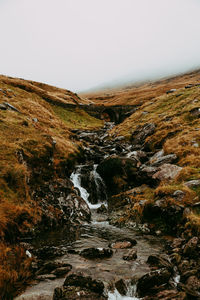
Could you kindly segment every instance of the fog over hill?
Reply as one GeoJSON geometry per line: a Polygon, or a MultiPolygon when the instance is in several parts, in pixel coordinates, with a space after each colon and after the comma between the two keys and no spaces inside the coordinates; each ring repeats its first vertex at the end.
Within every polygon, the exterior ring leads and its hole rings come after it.
{"type": "Polygon", "coordinates": [[[23,78],[47,83],[76,91],[88,90],[97,86],[119,84],[127,82],[161,77],[188,71],[200,66],[200,60],[199,56],[200,46],[199,34],[200,28],[199,16],[200,2],[196,0],[150,0],[112,0],[108,1],[88,0],[62,0],[58,1],[52,0],[28,0],[9,0],[0,2],[1,50],[0,61],[1,69],[0,73],[11,76],[23,78]]]}

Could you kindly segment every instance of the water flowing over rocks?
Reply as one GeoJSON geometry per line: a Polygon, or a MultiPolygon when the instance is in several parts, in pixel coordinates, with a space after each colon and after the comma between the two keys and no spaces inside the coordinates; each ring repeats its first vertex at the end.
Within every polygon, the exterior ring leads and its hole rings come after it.
{"type": "MultiPolygon", "coordinates": [[[[173,153],[166,155],[163,149],[151,153],[145,139],[152,135],[156,128],[154,124],[148,123],[133,132],[131,142],[127,142],[123,137],[110,138],[109,129],[115,124],[107,123],[100,131],[87,131],[73,130],[74,138],[82,142],[81,158],[71,174],[65,181],[50,183],[35,193],[44,193],[44,208],[48,203],[45,194],[55,206],[61,208],[66,220],[62,228],[54,231],[43,233],[33,240],[31,251],[35,260],[35,282],[20,296],[15,300],[30,300],[101,299],[138,299],[142,297],[147,300],[154,299],[198,299],[200,290],[199,277],[199,256],[200,242],[197,237],[189,238],[183,236],[172,241],[165,240],[161,237],[165,229],[168,233],[177,232],[177,224],[182,220],[184,213],[184,208],[181,203],[185,193],[177,189],[172,195],[181,204],[167,206],[164,196],[159,198],[154,202],[149,202],[145,198],[138,203],[143,215],[139,225],[129,223],[127,228],[119,223],[119,219],[123,219],[124,213],[123,208],[131,203],[132,198],[142,194],[150,187],[156,187],[161,180],[171,181],[181,170],[180,166],[175,165],[177,157],[173,153]],[[67,223],[68,217],[74,225],[67,223]],[[150,226],[154,221],[155,229],[150,226]]],[[[190,185],[196,186],[200,183],[194,182],[190,185]]]]}

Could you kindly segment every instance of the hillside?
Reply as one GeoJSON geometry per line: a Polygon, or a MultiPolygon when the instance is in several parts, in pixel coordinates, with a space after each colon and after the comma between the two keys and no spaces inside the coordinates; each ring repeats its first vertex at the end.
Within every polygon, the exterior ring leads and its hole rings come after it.
{"type": "Polygon", "coordinates": [[[0,149],[0,237],[1,241],[0,246],[0,293],[11,294],[16,291],[22,285],[23,281],[30,277],[30,270],[31,258],[27,259],[23,249],[16,245],[20,237],[31,231],[35,228],[49,223],[49,228],[57,223],[70,222],[70,220],[64,220],[61,207],[52,200],[41,200],[44,196],[42,192],[43,187],[46,191],[46,198],[50,197],[48,194],[50,182],[53,183],[55,191],[57,185],[57,198],[61,188],[66,176],[70,174],[72,166],[79,155],[80,142],[74,140],[73,134],[69,131],[73,128],[80,129],[89,129],[101,127],[102,121],[95,119],[80,109],[79,104],[88,102],[70,91],[35,82],[0,76],[0,138],[1,142],[0,149]]]}
{"type": "MultiPolygon", "coordinates": [[[[132,198],[133,215],[138,213],[143,214],[143,208],[137,206],[140,201],[146,199],[153,206],[158,199],[165,199],[165,204],[169,206],[180,204],[180,200],[172,194],[178,190],[184,195],[181,201],[182,207],[190,207],[190,211],[187,215],[186,227],[189,231],[192,230],[194,234],[199,234],[200,230],[200,217],[199,213],[200,189],[200,113],[200,84],[193,86],[187,86],[183,88],[179,88],[174,92],[146,100],[133,114],[122,123],[114,127],[110,132],[110,137],[123,136],[134,146],[136,151],[141,150],[155,156],[148,167],[156,166],[156,160],[162,159],[162,155],[175,157],[175,165],[181,168],[180,173],[176,176],[170,179],[164,176],[157,188],[148,188],[139,196],[132,198]]],[[[149,169],[149,173],[154,172],[153,169],[149,169]]]]}
{"type": "MultiPolygon", "coordinates": [[[[157,287],[154,281],[142,272],[148,283],[155,284],[152,293],[160,296],[151,297],[142,285],[143,277],[139,278],[141,286],[138,290],[138,295],[145,296],[149,299],[169,299],[173,293],[182,299],[192,299],[190,295],[199,295],[199,291],[192,288],[196,282],[199,290],[200,284],[198,280],[199,260],[194,261],[193,256],[198,258],[200,225],[200,71],[194,72],[163,80],[96,94],[80,96],[70,91],[45,84],[21,79],[0,76],[0,194],[0,294],[4,300],[11,300],[36,276],[39,283],[49,276],[57,281],[62,271],[73,267],[79,269],[80,265],[88,269],[87,255],[80,263],[79,253],[72,248],[68,254],[79,258],[73,258],[72,266],[62,262],[50,264],[48,258],[59,256],[60,249],[50,243],[51,247],[46,247],[49,241],[45,241],[44,247],[38,246],[34,250],[34,240],[42,233],[67,227],[67,235],[73,233],[75,237],[73,241],[80,238],[80,227],[91,222],[91,214],[90,205],[98,204],[100,194],[107,201],[108,209],[102,204],[99,217],[113,225],[121,228],[137,226],[139,230],[136,237],[145,239],[145,234],[161,239],[167,239],[170,251],[164,250],[170,261],[160,262],[169,275],[163,279],[168,296],[163,298],[163,285],[157,287]],[[175,268],[180,272],[180,287],[170,286],[169,279],[173,279],[175,268]],[[86,201],[78,188],[85,188],[89,193],[91,202],[86,201]],[[107,123],[103,121],[111,121],[112,116],[116,124],[107,123]],[[182,267],[187,259],[187,268],[182,267]],[[191,276],[196,277],[188,283],[191,276]]],[[[59,300],[63,292],[66,300],[69,291],[64,285],[55,296],[59,300]]],[[[120,239],[115,241],[118,247],[131,244],[129,240],[120,239]]],[[[96,232],[98,222],[98,217],[96,222],[91,223],[91,229],[96,232]]],[[[88,256],[100,251],[101,246],[97,245],[88,256]]],[[[98,280],[98,273],[91,262],[92,273],[98,280]]],[[[93,247],[96,240],[86,232],[82,237],[90,236],[93,247]]],[[[150,269],[160,274],[160,265],[150,269]]],[[[109,275],[106,264],[104,271],[109,275]]]]}
{"type": "Polygon", "coordinates": [[[163,94],[167,91],[171,89],[178,89],[190,84],[196,84],[200,83],[200,71],[198,70],[189,73],[167,78],[165,79],[138,84],[125,86],[125,87],[96,92],[97,93],[84,93],[83,96],[96,104],[101,105],[109,106],[110,105],[139,105],[163,94]]]}

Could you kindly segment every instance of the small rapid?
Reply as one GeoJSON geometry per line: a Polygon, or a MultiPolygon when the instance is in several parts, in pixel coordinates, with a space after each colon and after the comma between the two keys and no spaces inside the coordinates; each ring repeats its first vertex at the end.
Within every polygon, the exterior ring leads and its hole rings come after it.
{"type": "MultiPolygon", "coordinates": [[[[106,207],[108,203],[104,202],[100,202],[100,200],[98,199],[99,202],[96,204],[91,204],[93,203],[89,202],[89,198],[90,194],[88,192],[81,184],[81,168],[85,166],[86,165],[81,166],[81,165],[76,168],[76,170],[71,174],[70,178],[74,185],[74,187],[78,189],[80,193],[80,195],[85,201],[91,210],[93,210],[99,208],[103,203],[106,207]]],[[[103,186],[103,189],[106,189],[105,185],[102,179],[96,170],[97,166],[98,165],[94,165],[94,169],[91,172],[93,176],[97,196],[97,198],[100,193],[100,185],[103,186]]],[[[106,191],[105,194],[106,196],[106,191]]]]}
{"type": "MultiPolygon", "coordinates": [[[[137,293],[137,280],[151,270],[147,262],[149,255],[159,255],[164,250],[161,245],[160,238],[149,235],[142,235],[140,231],[136,228],[117,227],[109,224],[109,214],[107,210],[107,193],[105,183],[97,171],[98,163],[107,155],[114,150],[112,144],[110,148],[104,144],[104,140],[107,130],[114,124],[108,124],[100,134],[94,133],[80,133],[84,139],[95,137],[91,144],[95,143],[96,151],[93,153],[92,145],[90,151],[88,144],[85,146],[86,158],[83,162],[75,168],[70,177],[74,187],[79,195],[87,204],[91,212],[91,219],[90,223],[82,223],[69,227],[65,227],[47,232],[38,235],[36,239],[32,241],[32,245],[36,252],[42,249],[55,249],[59,254],[52,258],[45,257],[42,265],[51,263],[61,265],[70,264],[74,273],[80,273],[86,276],[91,276],[94,280],[98,280],[104,283],[105,288],[104,293],[108,300],[138,300],[137,293]],[[81,252],[89,248],[93,248],[99,250],[105,249],[113,252],[111,257],[98,258],[93,259],[82,257],[81,252]],[[112,248],[112,244],[120,240],[126,241],[136,239],[136,245],[130,249],[124,248],[112,248]],[[130,250],[136,250],[137,254],[137,259],[133,260],[123,260],[130,250]],[[126,289],[126,293],[120,293],[116,286],[116,282],[123,280],[126,289]],[[99,210],[104,205],[104,211],[99,210]],[[98,154],[96,159],[96,153],[98,154]]],[[[34,283],[20,296],[15,300],[52,300],[55,287],[61,287],[65,280],[63,276],[52,279],[47,278],[34,283]]]]}

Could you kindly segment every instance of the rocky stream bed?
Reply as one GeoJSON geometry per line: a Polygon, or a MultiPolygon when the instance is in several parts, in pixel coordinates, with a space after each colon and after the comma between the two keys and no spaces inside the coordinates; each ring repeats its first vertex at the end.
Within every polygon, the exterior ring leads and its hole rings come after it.
{"type": "MultiPolygon", "coordinates": [[[[187,237],[181,236],[177,238],[161,234],[158,227],[153,233],[147,223],[139,224],[132,222],[121,227],[117,226],[115,220],[120,213],[119,204],[113,196],[122,192],[131,191],[137,194],[137,188],[141,188],[143,184],[155,186],[162,177],[173,176],[178,173],[181,167],[175,165],[176,159],[175,155],[165,155],[162,149],[155,154],[139,146],[141,141],[154,130],[152,123],[137,133],[131,143],[125,141],[123,136],[110,140],[108,130],[115,124],[107,122],[102,130],[96,131],[74,131],[74,138],[83,141],[83,160],[76,167],[68,180],[73,188],[73,195],[70,199],[73,203],[74,210],[70,211],[72,216],[75,210],[81,222],[74,222],[74,225],[66,225],[50,231],[43,232],[33,239],[23,241],[27,251],[27,255],[34,257],[33,268],[35,275],[33,283],[15,300],[103,299],[117,300],[124,299],[200,299],[199,262],[199,239],[195,237],[187,237]],[[123,191],[121,187],[120,178],[123,178],[123,191]],[[81,198],[82,204],[76,201],[76,197],[81,198]]],[[[174,219],[184,212],[182,207],[172,207],[170,212],[166,212],[158,202],[156,207],[151,208],[147,214],[162,214],[167,218],[171,215],[175,216],[169,226],[175,226],[174,219]]],[[[122,204],[128,204],[128,197],[121,197],[122,204]]],[[[64,206],[64,198],[60,197],[60,202],[64,206]]],[[[175,196],[181,197],[180,193],[175,196]]]]}

